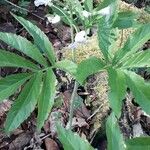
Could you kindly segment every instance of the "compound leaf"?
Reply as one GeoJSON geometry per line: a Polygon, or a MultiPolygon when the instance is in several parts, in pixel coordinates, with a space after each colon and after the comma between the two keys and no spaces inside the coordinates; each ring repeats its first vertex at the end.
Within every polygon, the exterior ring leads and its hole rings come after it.
{"type": "Polygon", "coordinates": [[[0,67],[18,67],[25,68],[33,70],[38,70],[39,68],[33,63],[28,60],[27,60],[24,58],[14,53],[13,53],[3,50],[0,49],[0,67]]]}
{"type": "Polygon", "coordinates": [[[38,101],[38,111],[37,124],[37,128],[40,130],[44,124],[44,122],[47,118],[51,110],[54,103],[54,100],[56,88],[55,83],[56,85],[56,78],[52,70],[52,69],[49,68],[46,72],[43,81],[44,79],[43,84],[42,91],[40,97],[38,101]]]}
{"type": "Polygon", "coordinates": [[[21,52],[22,52],[33,59],[37,62],[45,66],[47,66],[47,63],[45,57],[44,59],[42,55],[36,46],[31,43],[31,42],[24,38],[20,36],[18,36],[14,34],[10,33],[6,33],[0,32],[0,40],[1,40],[14,48],[20,51],[21,52]]]}
{"type": "Polygon", "coordinates": [[[42,81],[42,72],[39,72],[35,74],[37,75],[33,75],[32,77],[24,87],[22,91],[18,97],[15,101],[10,110],[7,116],[6,122],[5,125],[5,131],[9,133],[10,132],[18,127],[30,114],[34,109],[37,102],[38,96],[39,98],[40,89],[42,81]]]}
{"type": "Polygon", "coordinates": [[[78,136],[80,135],[74,134],[71,130],[67,130],[62,127],[60,126],[62,125],[57,125],[57,127],[58,135],[59,139],[63,145],[64,150],[94,150],[94,148],[92,148],[88,142],[80,137],[78,136]]]}
{"type": "Polygon", "coordinates": [[[42,52],[46,53],[49,60],[53,65],[55,62],[55,56],[53,48],[51,43],[48,38],[37,26],[33,24],[29,21],[21,17],[17,16],[13,14],[12,14],[16,20],[18,20],[29,33],[33,38],[34,39],[34,43],[40,50],[42,52]]]}
{"type": "Polygon", "coordinates": [[[2,79],[0,79],[0,101],[1,101],[10,96],[20,87],[23,83],[31,77],[31,74],[29,73],[19,73],[21,74],[10,75],[2,79]]]}

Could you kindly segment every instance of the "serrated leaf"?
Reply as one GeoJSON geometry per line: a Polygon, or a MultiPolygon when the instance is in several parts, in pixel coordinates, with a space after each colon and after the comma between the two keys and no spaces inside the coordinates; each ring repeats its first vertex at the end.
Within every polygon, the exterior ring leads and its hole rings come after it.
{"type": "Polygon", "coordinates": [[[38,130],[40,130],[44,124],[44,123],[48,116],[53,106],[54,102],[55,95],[56,89],[56,84],[55,86],[56,80],[56,78],[52,70],[52,69],[49,68],[46,72],[43,81],[44,79],[43,84],[42,91],[40,97],[38,101],[38,109],[37,126],[38,130]]]}
{"type": "Polygon", "coordinates": [[[150,83],[144,81],[144,79],[135,73],[130,71],[124,71],[126,75],[127,84],[131,90],[135,98],[135,100],[141,107],[146,113],[150,115],[150,108],[149,110],[150,106],[150,83]]]}
{"type": "Polygon", "coordinates": [[[139,50],[139,48],[143,46],[143,44],[149,40],[150,38],[150,24],[146,24],[142,26],[135,31],[127,40],[122,49],[118,51],[115,55],[114,60],[116,62],[121,61],[121,59],[124,59],[134,53],[139,50]]]}
{"type": "Polygon", "coordinates": [[[55,56],[53,48],[51,43],[48,38],[44,33],[44,32],[40,30],[37,26],[33,24],[29,21],[24,19],[24,18],[17,16],[13,14],[14,18],[20,22],[29,33],[33,38],[34,39],[34,43],[42,52],[46,53],[49,60],[53,65],[55,62],[55,56]]]}
{"type": "Polygon", "coordinates": [[[120,130],[119,126],[117,122],[117,120],[114,114],[115,113],[111,113],[111,114],[108,118],[106,124],[106,132],[108,144],[107,145],[107,149],[110,150],[125,150],[125,145],[123,137],[120,130]]]}
{"type": "Polygon", "coordinates": [[[126,141],[127,149],[128,150],[150,150],[150,137],[140,137],[136,138],[130,139],[126,141]]]}
{"type": "Polygon", "coordinates": [[[140,68],[145,67],[143,68],[148,67],[150,67],[150,48],[149,50],[137,52],[137,53],[131,55],[125,59],[122,60],[121,65],[122,63],[121,68],[140,68]]]}
{"type": "Polygon", "coordinates": [[[77,70],[77,64],[76,64],[73,62],[69,60],[65,59],[66,60],[59,61],[55,63],[54,67],[58,68],[70,73],[70,74],[75,75],[77,70]]]}
{"type": "Polygon", "coordinates": [[[62,126],[57,124],[58,137],[61,142],[63,145],[64,150],[94,150],[88,142],[88,141],[85,140],[80,137],[78,136],[80,135],[74,134],[71,130],[67,130],[62,127],[60,127],[62,126]]]}
{"type": "Polygon", "coordinates": [[[27,60],[24,58],[14,53],[13,53],[3,50],[0,49],[0,67],[18,67],[30,69],[35,71],[36,69],[36,71],[39,70],[38,66],[37,66],[33,63],[28,60],[27,60]]]}
{"type": "Polygon", "coordinates": [[[22,91],[18,97],[13,104],[7,116],[6,122],[5,125],[5,131],[8,133],[17,128],[30,114],[35,108],[36,103],[39,96],[41,87],[42,79],[42,72],[38,72],[37,74],[32,77],[24,87],[22,91]]]}
{"type": "Polygon", "coordinates": [[[110,39],[110,34],[111,28],[108,23],[107,24],[105,18],[101,18],[98,24],[98,36],[99,46],[101,50],[101,52],[102,52],[105,59],[108,60],[109,56],[109,52],[108,52],[109,50],[109,46],[110,48],[111,43],[109,39],[110,39]]]}
{"type": "Polygon", "coordinates": [[[138,23],[134,20],[137,18],[137,15],[134,13],[130,11],[125,11],[127,12],[120,12],[118,13],[118,17],[116,19],[113,24],[113,27],[116,28],[116,27],[120,29],[124,29],[136,26],[137,24],[138,23]]]}
{"type": "Polygon", "coordinates": [[[111,26],[104,17],[100,19],[98,25],[98,40],[100,49],[106,61],[108,61],[110,57],[110,55],[109,51],[112,45],[112,43],[113,45],[116,39],[116,32],[113,31],[115,31],[114,28],[113,30],[111,26]]]}
{"type": "Polygon", "coordinates": [[[2,79],[0,79],[0,101],[1,101],[10,96],[27,80],[31,77],[31,74],[29,73],[19,73],[21,74],[10,75],[2,79]]]}
{"type": "Polygon", "coordinates": [[[81,84],[85,83],[84,82],[88,76],[101,71],[103,70],[105,65],[103,61],[100,59],[95,57],[91,57],[83,61],[79,64],[77,69],[76,80],[81,84]]]}
{"type": "Polygon", "coordinates": [[[0,40],[1,40],[14,48],[25,54],[39,63],[45,66],[47,66],[47,63],[45,59],[40,52],[36,46],[31,43],[31,42],[24,38],[20,36],[18,36],[14,34],[10,33],[6,33],[0,32],[0,40]]]}
{"type": "Polygon", "coordinates": [[[115,70],[111,68],[108,69],[109,81],[109,85],[110,89],[109,96],[109,101],[112,109],[117,117],[119,118],[121,114],[122,105],[122,101],[125,97],[126,89],[127,88],[126,85],[126,81],[125,76],[123,71],[122,73],[122,71],[118,69],[119,70],[115,70]]]}

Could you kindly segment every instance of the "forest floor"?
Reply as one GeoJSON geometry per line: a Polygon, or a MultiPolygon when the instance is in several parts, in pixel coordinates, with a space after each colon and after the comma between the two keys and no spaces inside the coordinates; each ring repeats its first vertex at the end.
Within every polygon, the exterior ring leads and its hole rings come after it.
{"type": "MultiPolygon", "coordinates": [[[[66,74],[62,71],[58,71],[58,77],[62,84],[61,84],[58,92],[59,94],[58,99],[60,99],[60,103],[54,104],[56,105],[52,111],[40,134],[36,132],[36,119],[37,111],[35,110],[27,120],[17,129],[10,135],[6,135],[3,131],[4,125],[5,120],[8,112],[16,95],[11,97],[3,101],[0,105],[0,150],[28,150],[32,149],[41,150],[41,149],[48,150],[61,150],[62,146],[57,138],[56,134],[56,130],[54,125],[56,120],[55,118],[59,116],[61,123],[67,125],[68,118],[69,114],[69,101],[71,97],[71,93],[73,88],[73,83],[70,79],[66,78],[66,74]]],[[[78,90],[79,99],[83,99],[82,100],[74,112],[73,123],[73,130],[79,133],[81,137],[86,137],[92,145],[99,150],[105,150],[107,142],[106,138],[105,129],[105,120],[110,112],[109,106],[107,102],[102,105],[96,101],[101,93],[98,93],[94,88],[97,84],[99,80],[102,87],[106,87],[102,91],[104,95],[103,99],[107,98],[106,73],[101,75],[96,75],[89,78],[86,87],[79,87],[78,90]],[[101,121],[101,124],[98,123],[101,121]]],[[[70,27],[62,25],[61,28],[57,26],[51,24],[47,24],[47,20],[44,16],[47,14],[48,8],[43,6],[36,8],[31,1],[26,9],[29,11],[20,13],[21,15],[26,17],[29,20],[34,21],[37,25],[49,38],[55,48],[58,59],[61,59],[63,56],[62,48],[68,45],[71,41],[70,36],[70,27]]],[[[146,115],[141,109],[135,102],[131,94],[127,95],[123,105],[122,115],[120,121],[120,127],[125,137],[137,136],[142,135],[150,136],[150,116],[146,115]]],[[[9,5],[0,5],[0,31],[6,32],[15,33],[22,36],[32,40],[24,28],[16,21],[12,17],[9,12],[12,10],[17,12],[18,10],[15,6],[9,5]]],[[[11,68],[0,68],[0,76],[4,77],[11,74],[21,72],[23,71],[21,69],[11,68]]],[[[0,41],[0,49],[7,49],[11,51],[16,51],[5,44],[0,41]]],[[[150,79],[150,74],[140,69],[140,74],[146,79],[150,79]]],[[[139,1],[134,5],[140,8],[149,5],[143,2],[145,1],[139,1]]],[[[150,48],[150,42],[147,42],[143,48],[143,49],[150,48]]],[[[18,0],[11,0],[16,5],[18,5],[18,0]]]]}

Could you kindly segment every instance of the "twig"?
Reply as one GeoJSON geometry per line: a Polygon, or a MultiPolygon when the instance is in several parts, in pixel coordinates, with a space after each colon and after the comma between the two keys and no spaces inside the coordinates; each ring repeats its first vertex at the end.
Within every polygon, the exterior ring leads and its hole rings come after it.
{"type": "Polygon", "coordinates": [[[38,18],[42,20],[43,20],[45,19],[41,17],[36,14],[29,11],[28,9],[24,8],[21,7],[7,0],[4,0],[4,1],[17,8],[32,14],[33,15],[38,18]]]}
{"type": "Polygon", "coordinates": [[[102,107],[103,105],[103,104],[99,106],[98,109],[96,109],[94,113],[87,119],[87,121],[94,117],[99,111],[102,107]]]}
{"type": "Polygon", "coordinates": [[[74,106],[74,101],[77,93],[78,85],[78,84],[75,80],[75,83],[73,91],[70,102],[70,108],[69,121],[69,129],[71,129],[72,125],[73,116],[74,106]]]}

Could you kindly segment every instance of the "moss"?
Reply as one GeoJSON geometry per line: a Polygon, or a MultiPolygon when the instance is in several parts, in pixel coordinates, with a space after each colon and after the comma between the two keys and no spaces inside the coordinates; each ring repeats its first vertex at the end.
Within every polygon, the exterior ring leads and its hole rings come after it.
{"type": "Polygon", "coordinates": [[[122,11],[131,11],[137,14],[138,14],[138,21],[141,23],[146,23],[150,22],[150,14],[145,11],[144,9],[140,9],[130,4],[128,4],[124,2],[120,1],[119,4],[119,10],[122,11]]]}
{"type": "MultiPolygon", "coordinates": [[[[101,53],[98,45],[97,36],[95,35],[88,40],[86,44],[80,44],[76,49],[76,59],[77,63],[79,63],[87,58],[91,56],[96,56],[102,58],[102,53],[101,53]]],[[[139,19],[138,17],[139,22],[145,23],[146,22],[150,21],[150,15],[143,10],[144,9],[139,9],[135,7],[124,2],[120,2],[119,5],[119,10],[122,11],[128,11],[126,10],[133,11],[135,13],[137,12],[139,15],[139,19]]],[[[128,28],[130,29],[126,29],[119,31],[118,36],[118,38],[116,42],[116,46],[114,47],[113,52],[114,52],[121,47],[122,47],[125,42],[129,36],[134,30],[135,29],[128,28]]],[[[65,48],[62,50],[65,58],[71,59],[72,55],[71,49],[65,48]]]]}
{"type": "MultiPolygon", "coordinates": [[[[75,52],[76,62],[79,63],[84,60],[90,57],[91,56],[95,56],[101,58],[103,57],[99,47],[98,44],[97,36],[95,35],[91,37],[90,37],[85,44],[79,44],[75,50],[75,52]]],[[[115,42],[115,46],[113,46],[112,50],[114,54],[120,47],[122,47],[125,42],[129,36],[134,30],[132,29],[125,29],[121,31],[119,31],[117,41],[115,42]]],[[[64,57],[68,59],[71,59],[72,57],[72,53],[71,49],[70,49],[66,47],[62,50],[63,54],[64,57]]]]}
{"type": "MultiPolygon", "coordinates": [[[[110,109],[109,107],[108,96],[108,83],[107,76],[106,72],[102,72],[104,73],[99,73],[95,75],[95,80],[93,84],[94,89],[96,97],[97,97],[96,100],[92,101],[91,105],[93,113],[96,111],[98,112],[94,115],[94,116],[91,121],[91,123],[93,123],[93,125],[91,127],[90,133],[90,137],[92,137],[94,133],[95,132],[99,130],[103,125],[104,121],[107,116],[110,109]]],[[[88,82],[87,85],[92,83],[88,82]]]]}
{"type": "MultiPolygon", "coordinates": [[[[99,49],[97,38],[98,37],[94,36],[90,38],[86,43],[87,44],[79,44],[75,50],[75,55],[77,63],[80,63],[81,61],[86,59],[90,57],[91,56],[96,56],[101,58],[102,56],[102,55],[99,49]]],[[[71,59],[72,55],[72,51],[68,48],[64,48],[63,51],[64,57],[70,59],[71,59]]]]}

